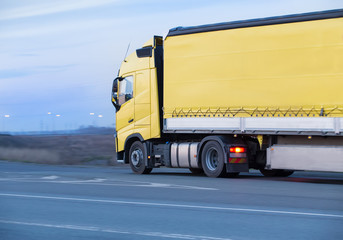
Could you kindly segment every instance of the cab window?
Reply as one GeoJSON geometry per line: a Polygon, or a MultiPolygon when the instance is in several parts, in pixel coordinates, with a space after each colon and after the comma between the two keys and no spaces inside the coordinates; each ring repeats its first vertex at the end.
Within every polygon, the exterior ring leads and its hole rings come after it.
{"type": "Polygon", "coordinates": [[[128,76],[123,79],[123,80],[119,82],[119,89],[118,100],[118,104],[121,105],[133,98],[133,76],[128,76]]]}

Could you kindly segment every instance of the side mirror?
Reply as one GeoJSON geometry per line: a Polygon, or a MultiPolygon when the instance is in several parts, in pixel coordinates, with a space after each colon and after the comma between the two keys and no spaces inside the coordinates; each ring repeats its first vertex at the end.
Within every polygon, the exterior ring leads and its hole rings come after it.
{"type": "Polygon", "coordinates": [[[133,98],[132,94],[125,94],[125,102],[133,98]]]}
{"type": "Polygon", "coordinates": [[[119,111],[120,107],[120,105],[118,103],[118,81],[120,81],[124,78],[118,77],[114,79],[112,87],[112,103],[116,109],[117,113],[119,111]]]}

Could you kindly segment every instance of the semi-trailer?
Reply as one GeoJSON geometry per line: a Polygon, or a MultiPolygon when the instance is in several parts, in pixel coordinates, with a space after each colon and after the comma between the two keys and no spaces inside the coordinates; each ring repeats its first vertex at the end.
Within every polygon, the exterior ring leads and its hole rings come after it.
{"type": "Polygon", "coordinates": [[[155,36],[126,58],[122,63],[118,75],[113,82],[112,102],[116,110],[116,132],[115,137],[117,157],[130,165],[133,172],[141,174],[150,173],[152,169],[157,167],[188,168],[194,173],[204,172],[208,177],[236,176],[241,172],[247,172],[251,169],[258,169],[266,176],[287,176],[297,170],[343,172],[343,9],[214,24],[191,27],[178,27],[171,29],[166,37],[155,36]]]}

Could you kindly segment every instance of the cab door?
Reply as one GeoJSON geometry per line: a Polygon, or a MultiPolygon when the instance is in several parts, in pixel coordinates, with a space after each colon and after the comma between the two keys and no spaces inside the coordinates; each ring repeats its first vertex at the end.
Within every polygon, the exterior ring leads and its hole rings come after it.
{"type": "Polygon", "coordinates": [[[151,116],[151,111],[150,80],[150,69],[141,70],[136,72],[135,91],[135,107],[134,111],[135,119],[135,132],[139,133],[144,139],[149,139],[151,136],[150,132],[151,116]]]}
{"type": "MultiPolygon", "coordinates": [[[[119,142],[120,141],[124,141],[129,135],[133,133],[134,125],[134,91],[133,93],[134,85],[134,74],[130,74],[132,75],[123,76],[123,79],[119,81],[118,92],[118,104],[120,107],[119,111],[116,112],[116,129],[119,142]]],[[[119,146],[123,146],[124,143],[117,142],[119,146]]]]}

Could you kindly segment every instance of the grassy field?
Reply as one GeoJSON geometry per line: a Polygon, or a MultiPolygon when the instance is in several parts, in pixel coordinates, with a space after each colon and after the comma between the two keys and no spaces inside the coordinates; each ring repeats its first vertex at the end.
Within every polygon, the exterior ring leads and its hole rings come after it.
{"type": "Polygon", "coordinates": [[[110,135],[80,135],[32,136],[10,136],[0,135],[0,160],[19,161],[46,164],[105,164],[112,165],[116,164],[114,138],[112,134],[110,135]]]}

